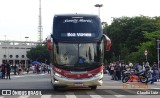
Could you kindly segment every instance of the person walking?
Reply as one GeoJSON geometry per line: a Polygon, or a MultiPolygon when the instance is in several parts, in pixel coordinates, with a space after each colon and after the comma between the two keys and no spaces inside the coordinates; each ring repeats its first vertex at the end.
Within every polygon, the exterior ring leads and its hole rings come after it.
{"type": "Polygon", "coordinates": [[[111,69],[110,73],[111,77],[111,80],[114,80],[114,64],[112,63],[110,63],[110,67],[111,69]]]}
{"type": "Polygon", "coordinates": [[[4,62],[1,66],[2,78],[3,79],[5,79],[6,67],[4,62]]]}
{"type": "Polygon", "coordinates": [[[22,75],[22,69],[21,65],[18,65],[18,75],[22,75]]]}
{"type": "Polygon", "coordinates": [[[17,69],[17,65],[15,64],[13,68],[14,70],[14,75],[16,75],[17,69]]]}
{"type": "Polygon", "coordinates": [[[47,65],[47,68],[48,74],[51,74],[51,69],[50,65],[47,65]]]}
{"type": "Polygon", "coordinates": [[[10,76],[11,67],[9,63],[7,61],[6,67],[7,75],[7,79],[11,79],[10,76]]]}
{"type": "Polygon", "coordinates": [[[116,65],[116,74],[117,80],[121,80],[121,67],[119,62],[117,60],[116,65]]]}
{"type": "Polygon", "coordinates": [[[0,65],[0,78],[2,78],[2,74],[1,67],[0,65]]]}
{"type": "Polygon", "coordinates": [[[28,65],[26,70],[27,72],[28,75],[30,69],[30,65],[28,65]]]}
{"type": "Polygon", "coordinates": [[[152,67],[152,70],[158,70],[158,67],[155,61],[152,67]]]}

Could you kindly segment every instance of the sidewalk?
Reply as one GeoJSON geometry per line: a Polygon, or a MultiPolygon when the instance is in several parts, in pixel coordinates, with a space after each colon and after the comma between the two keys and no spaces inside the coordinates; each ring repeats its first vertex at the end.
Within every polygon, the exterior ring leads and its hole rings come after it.
{"type": "MultiPolygon", "coordinates": [[[[29,71],[28,74],[25,70],[25,73],[24,71],[22,75],[33,74],[33,71],[29,71]]],[[[14,76],[18,75],[18,73],[15,74],[17,75],[14,75],[14,72],[9,73],[11,74],[9,75],[14,76]]]]}
{"type": "Polygon", "coordinates": [[[159,85],[160,87],[160,78],[159,81],[153,83],[156,85],[159,85]]]}
{"type": "MultiPolygon", "coordinates": [[[[25,70],[25,72],[22,72],[24,73],[20,75],[33,75],[38,74],[36,75],[41,74],[48,74],[48,72],[42,73],[33,73],[33,71],[29,71],[28,74],[25,70]]],[[[14,72],[11,72],[10,75],[12,76],[19,76],[17,72],[16,75],[14,75],[14,72]]]]}

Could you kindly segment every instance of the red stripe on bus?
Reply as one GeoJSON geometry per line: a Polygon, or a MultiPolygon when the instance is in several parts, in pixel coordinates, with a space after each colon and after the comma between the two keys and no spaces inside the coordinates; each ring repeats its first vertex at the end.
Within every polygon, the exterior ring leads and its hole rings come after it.
{"type": "Polygon", "coordinates": [[[90,78],[94,76],[98,73],[102,71],[103,70],[103,66],[101,66],[93,70],[89,71],[88,71],[85,73],[77,74],[79,73],[74,74],[76,73],[70,73],[72,72],[68,71],[55,67],[53,67],[53,70],[58,73],[62,75],[67,78],[80,79],[86,78],[90,78]]]}

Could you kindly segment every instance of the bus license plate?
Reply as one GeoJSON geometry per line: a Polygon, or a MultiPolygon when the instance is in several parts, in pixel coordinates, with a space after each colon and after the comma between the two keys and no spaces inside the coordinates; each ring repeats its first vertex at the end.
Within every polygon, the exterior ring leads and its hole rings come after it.
{"type": "Polygon", "coordinates": [[[83,83],[74,83],[75,86],[83,86],[83,83]]]}

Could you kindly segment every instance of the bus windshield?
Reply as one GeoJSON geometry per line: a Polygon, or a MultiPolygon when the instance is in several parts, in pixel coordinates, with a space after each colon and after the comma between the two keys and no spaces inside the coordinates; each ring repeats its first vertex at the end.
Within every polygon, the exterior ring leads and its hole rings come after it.
{"type": "Polygon", "coordinates": [[[103,40],[102,42],[92,43],[59,43],[61,42],[54,43],[54,65],[66,70],[71,71],[81,71],[92,70],[102,65],[103,59],[103,40]]]}

